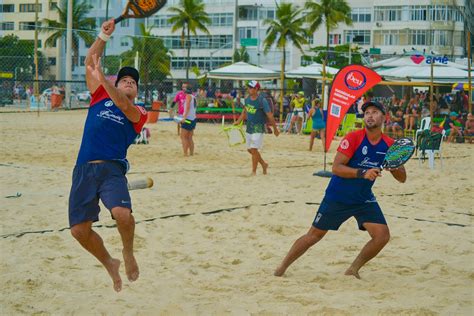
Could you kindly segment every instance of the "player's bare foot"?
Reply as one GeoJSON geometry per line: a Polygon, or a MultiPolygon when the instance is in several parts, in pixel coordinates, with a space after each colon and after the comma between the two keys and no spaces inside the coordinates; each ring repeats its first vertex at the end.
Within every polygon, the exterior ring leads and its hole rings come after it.
{"type": "Polygon", "coordinates": [[[358,271],[355,271],[351,268],[350,268],[346,270],[345,275],[351,276],[349,275],[351,275],[357,278],[357,279],[361,279],[360,275],[359,275],[358,271]]]}
{"type": "Polygon", "coordinates": [[[268,163],[262,163],[263,174],[265,175],[267,174],[267,170],[269,165],[268,163]]]}
{"type": "Polygon", "coordinates": [[[112,258],[110,261],[110,263],[105,266],[107,270],[113,281],[113,287],[116,292],[120,292],[122,288],[122,281],[119,273],[120,261],[120,260],[112,258]]]}
{"type": "Polygon", "coordinates": [[[280,277],[284,274],[286,269],[283,269],[281,266],[277,268],[274,272],[274,276],[276,276],[280,277]]]}
{"type": "Polygon", "coordinates": [[[138,265],[134,256],[133,253],[122,251],[125,265],[126,272],[128,279],[128,280],[132,282],[137,280],[139,276],[139,270],[138,265]]]}

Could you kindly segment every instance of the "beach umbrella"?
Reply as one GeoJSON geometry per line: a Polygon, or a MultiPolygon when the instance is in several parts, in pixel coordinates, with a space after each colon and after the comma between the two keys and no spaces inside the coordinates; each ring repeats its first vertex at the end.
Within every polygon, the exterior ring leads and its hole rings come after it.
{"type": "MultiPolygon", "coordinates": [[[[314,63],[307,66],[303,66],[293,70],[289,71],[286,72],[286,77],[291,78],[304,78],[321,79],[322,77],[322,64],[316,63],[314,63]]],[[[327,66],[325,68],[327,74],[335,75],[339,70],[339,69],[327,66]]]]}
{"type": "Polygon", "coordinates": [[[222,67],[211,71],[207,73],[207,78],[213,79],[230,80],[270,80],[279,78],[280,74],[272,70],[267,69],[260,67],[255,66],[244,62],[238,62],[228,66],[222,67]]]}
{"type": "MultiPolygon", "coordinates": [[[[452,87],[452,90],[457,90],[462,91],[462,90],[466,91],[470,88],[469,87],[468,83],[454,83],[452,87]]],[[[472,85],[471,88],[472,90],[472,85]]]]}

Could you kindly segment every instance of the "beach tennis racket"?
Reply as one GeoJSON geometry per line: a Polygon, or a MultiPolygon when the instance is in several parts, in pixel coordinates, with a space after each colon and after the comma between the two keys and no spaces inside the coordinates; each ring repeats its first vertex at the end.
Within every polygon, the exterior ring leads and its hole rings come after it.
{"type": "Polygon", "coordinates": [[[159,10],[166,4],[167,0],[129,0],[123,12],[120,17],[119,17],[114,20],[115,24],[117,24],[123,20],[129,18],[143,18],[151,16],[159,10]]]}
{"type": "Polygon", "coordinates": [[[382,169],[394,169],[399,167],[406,163],[410,159],[413,154],[415,150],[415,145],[413,141],[409,138],[400,138],[395,141],[393,145],[389,148],[386,154],[385,158],[380,167],[382,169]]]}

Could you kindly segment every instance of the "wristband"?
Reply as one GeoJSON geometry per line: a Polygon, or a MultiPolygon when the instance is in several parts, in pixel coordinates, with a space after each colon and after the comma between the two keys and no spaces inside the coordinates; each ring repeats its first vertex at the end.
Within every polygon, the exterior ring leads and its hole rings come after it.
{"type": "Polygon", "coordinates": [[[364,178],[364,177],[368,170],[366,169],[357,169],[357,178],[364,178]]]}
{"type": "Polygon", "coordinates": [[[98,39],[99,37],[102,41],[106,42],[110,39],[110,35],[105,34],[102,30],[98,35],[98,39]]]}

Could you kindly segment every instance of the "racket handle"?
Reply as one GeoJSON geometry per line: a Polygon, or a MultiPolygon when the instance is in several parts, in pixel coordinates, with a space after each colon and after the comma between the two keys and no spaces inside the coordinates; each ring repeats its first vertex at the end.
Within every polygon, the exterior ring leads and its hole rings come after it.
{"type": "Polygon", "coordinates": [[[125,17],[121,16],[117,17],[119,18],[114,19],[114,21],[115,25],[116,25],[121,22],[121,21],[125,19],[125,17]]]}
{"type": "Polygon", "coordinates": [[[129,190],[143,189],[150,188],[154,185],[153,181],[151,178],[147,178],[145,179],[144,179],[132,181],[129,182],[128,185],[129,190]]]}

